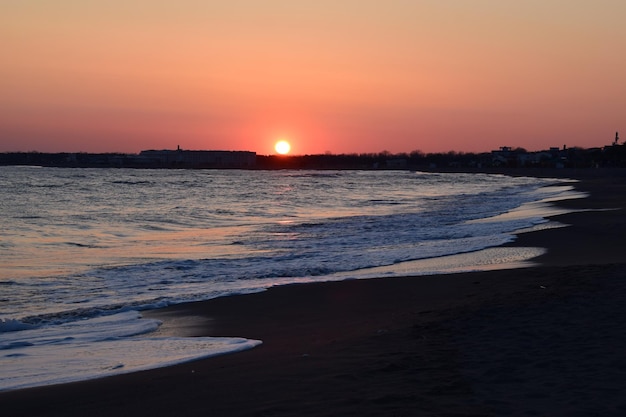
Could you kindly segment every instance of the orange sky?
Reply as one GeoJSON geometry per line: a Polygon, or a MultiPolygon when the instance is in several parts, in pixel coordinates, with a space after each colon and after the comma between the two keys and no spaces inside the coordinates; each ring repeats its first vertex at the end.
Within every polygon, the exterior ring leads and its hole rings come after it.
{"type": "Polygon", "coordinates": [[[223,1],[187,0],[84,1],[76,0],[4,0],[0,4],[0,151],[138,152],[144,149],[195,149],[250,150],[262,154],[274,154],[273,145],[280,137],[291,141],[293,154],[392,152],[488,151],[504,145],[534,150],[563,145],[590,147],[610,145],[617,130],[626,130],[626,1],[620,0],[314,0],[235,0],[223,1]]]}

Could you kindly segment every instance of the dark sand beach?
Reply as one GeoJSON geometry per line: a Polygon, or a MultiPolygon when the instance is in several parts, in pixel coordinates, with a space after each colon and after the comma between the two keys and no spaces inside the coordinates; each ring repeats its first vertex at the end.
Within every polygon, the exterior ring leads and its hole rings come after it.
{"type": "Polygon", "coordinates": [[[148,313],[165,321],[163,333],[207,336],[235,336],[262,340],[264,344],[251,350],[171,367],[83,382],[0,393],[0,413],[5,416],[426,416],[626,416],[626,172],[601,170],[545,172],[541,175],[579,178],[576,188],[590,194],[589,198],[563,201],[557,204],[574,209],[592,209],[553,217],[570,227],[520,234],[512,245],[544,247],[549,251],[538,259],[538,267],[434,276],[335,282],[277,287],[262,293],[181,305],[148,313]]]}

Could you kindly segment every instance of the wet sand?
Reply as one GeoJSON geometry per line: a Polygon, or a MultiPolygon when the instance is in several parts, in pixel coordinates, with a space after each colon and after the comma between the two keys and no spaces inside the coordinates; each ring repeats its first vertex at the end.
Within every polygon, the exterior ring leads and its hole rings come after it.
{"type": "Polygon", "coordinates": [[[0,411],[6,416],[360,416],[545,416],[619,416],[626,415],[626,330],[626,213],[626,172],[601,170],[545,172],[541,175],[581,178],[576,188],[591,194],[588,199],[559,202],[572,209],[593,209],[557,216],[553,219],[572,226],[523,234],[511,245],[547,247],[549,252],[538,259],[541,267],[445,275],[294,285],[274,288],[262,293],[186,304],[149,313],[166,321],[162,331],[183,334],[244,337],[263,340],[263,345],[252,350],[166,368],[76,383],[0,393],[0,411]]]}

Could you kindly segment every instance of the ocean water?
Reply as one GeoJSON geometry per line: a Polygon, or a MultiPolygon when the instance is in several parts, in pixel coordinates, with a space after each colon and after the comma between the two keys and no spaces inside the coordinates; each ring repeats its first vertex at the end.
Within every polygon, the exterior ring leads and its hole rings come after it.
{"type": "Polygon", "coordinates": [[[0,390],[73,381],[162,366],[254,347],[262,342],[240,338],[179,338],[158,336],[159,321],[141,318],[141,311],[183,302],[261,291],[272,286],[290,283],[424,274],[494,268],[525,261],[541,253],[541,248],[497,248],[515,238],[513,232],[528,228],[551,227],[545,216],[556,212],[545,202],[582,196],[561,180],[476,174],[437,174],[403,171],[287,171],[68,169],[29,167],[0,167],[0,390]]]}

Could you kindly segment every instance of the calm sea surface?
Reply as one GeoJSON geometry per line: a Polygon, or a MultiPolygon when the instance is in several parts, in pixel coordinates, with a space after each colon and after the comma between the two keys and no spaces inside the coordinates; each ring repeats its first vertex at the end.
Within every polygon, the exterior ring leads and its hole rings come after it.
{"type": "MultiPolygon", "coordinates": [[[[423,270],[415,260],[428,260],[498,246],[513,239],[512,232],[546,222],[536,210],[519,210],[541,200],[572,197],[571,189],[553,180],[476,174],[430,174],[402,171],[269,171],[66,169],[0,166],[0,390],[83,379],[138,370],[252,347],[261,342],[235,338],[169,338],[149,337],[160,322],[141,318],[140,311],[182,302],[257,291],[279,284],[366,277],[383,267],[384,276],[445,272],[445,267],[423,270]]],[[[530,252],[503,255],[516,259],[489,259],[487,263],[523,260],[530,252]]],[[[456,270],[472,270],[471,263],[456,270]]]]}

